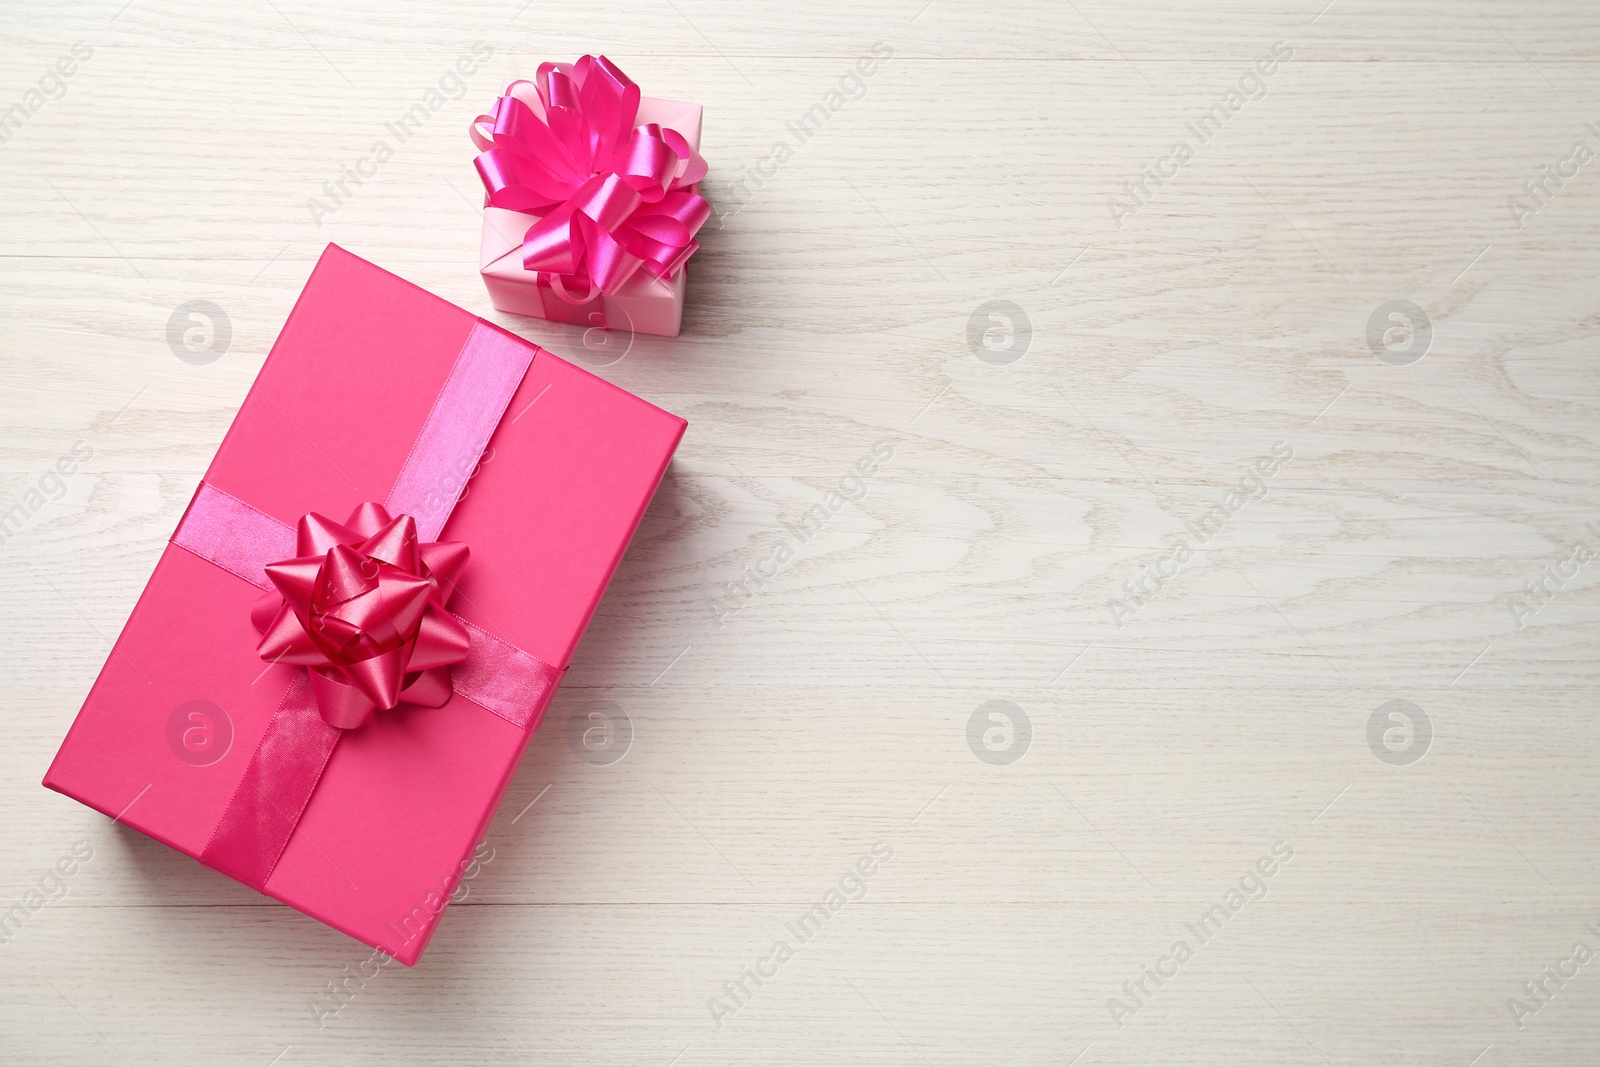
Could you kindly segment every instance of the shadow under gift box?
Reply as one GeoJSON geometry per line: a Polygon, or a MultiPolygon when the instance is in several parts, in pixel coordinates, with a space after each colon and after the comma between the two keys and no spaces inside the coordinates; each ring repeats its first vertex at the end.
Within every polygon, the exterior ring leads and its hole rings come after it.
{"type": "MultiPolygon", "coordinates": [[[[527,231],[541,220],[539,216],[485,205],[480,254],[480,270],[494,307],[500,311],[547,319],[547,301],[560,299],[538,285],[539,274],[522,266],[522,242],[527,231]]],[[[685,298],[687,265],[667,279],[657,278],[641,267],[616,293],[598,297],[607,329],[676,337],[680,331],[685,298]]],[[[698,152],[704,115],[701,104],[643,97],[633,126],[652,122],[677,131],[698,152]]],[[[501,93],[516,96],[540,114],[544,111],[531,84],[508,82],[501,93]]]]}
{"type": "MultiPolygon", "coordinates": [[[[470,332],[487,327],[533,352],[532,362],[490,441],[485,459],[439,537],[468,544],[471,554],[449,606],[457,615],[564,671],[686,427],[686,422],[330,244],[309,280],[205,476],[205,481],[291,526],[309,510],[341,521],[362,502],[385,500],[470,332]]],[[[250,613],[261,589],[170,542],[43,782],[189,856],[200,856],[298,668],[262,662],[250,613]],[[182,704],[213,701],[232,724],[231,746],[217,761],[200,767],[180,757],[168,740],[168,724],[182,704]]],[[[457,694],[444,707],[383,710],[341,738],[263,892],[410,965],[416,962],[533,734],[457,694]]]]}

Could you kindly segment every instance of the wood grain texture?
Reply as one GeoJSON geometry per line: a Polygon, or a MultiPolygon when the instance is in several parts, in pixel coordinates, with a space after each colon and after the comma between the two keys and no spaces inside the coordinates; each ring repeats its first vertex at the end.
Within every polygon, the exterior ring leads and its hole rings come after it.
{"type": "MultiPolygon", "coordinates": [[[[1520,221],[1507,204],[1582,142],[1600,150],[1600,11],[1580,0],[1143,4],[875,0],[866,4],[470,2],[432,5],[22,0],[0,14],[0,115],[83,40],[93,53],[0,149],[0,509],[12,507],[79,440],[94,456],[1,549],[0,672],[10,699],[0,765],[0,906],[8,907],[80,840],[95,854],[0,950],[0,1062],[23,1064],[526,1064],[709,1065],[1592,1064],[1600,1036],[1600,961],[1531,999],[1525,987],[1583,943],[1599,951],[1597,563],[1588,560],[1538,607],[1523,591],[1600,527],[1600,159],[1582,164],[1520,221]],[[312,1004],[369,957],[364,948],[36,785],[322,247],[333,240],[691,420],[691,430],[487,838],[493,851],[416,970],[383,967],[320,1019],[312,1004]],[[505,77],[603,50],[653,94],[704,102],[714,219],[692,264],[683,337],[612,340],[492,311],[474,269],[479,218],[467,125],[505,77]],[[307,207],[477,40],[496,55],[335,212],[315,223],[307,207]],[[189,364],[169,344],[169,316],[191,299],[219,305],[232,337],[217,362],[189,364]],[[1432,342],[1407,366],[1375,358],[1368,320],[1395,299],[1425,310],[1432,342]],[[1432,728],[1422,759],[1392,764],[1369,746],[1369,722],[1389,700],[1412,701],[1432,728]],[[974,713],[995,699],[1022,710],[1032,732],[1020,759],[991,764],[968,743],[974,713]],[[788,929],[877,843],[894,855],[803,945],[788,929]],[[880,41],[894,53],[804,144],[787,130],[880,41]],[[632,747],[611,764],[581,759],[571,740],[599,701],[628,715],[632,747]],[[1292,52],[1204,144],[1187,130],[1280,43],[1292,52]],[[1294,852],[1209,939],[1189,929],[1281,843],[1294,852]],[[969,344],[969,322],[994,299],[1027,317],[1005,360],[969,344]],[[876,448],[893,453],[803,544],[789,532],[876,448]],[[1121,220],[1107,203],[1183,137],[1194,153],[1121,220]],[[709,1005],[783,939],[791,957],[726,1018],[709,1005]],[[1135,612],[1107,607],[1183,541],[1195,551],[1135,612]],[[727,586],[786,540],[795,558],[730,613],[727,586]],[[1274,446],[1293,451],[1242,505],[1227,497],[1274,446]],[[1136,1000],[1126,990],[1182,940],[1193,955],[1136,1000]],[[1190,528],[1220,506],[1233,510],[1202,545],[1190,528]]],[[[992,720],[991,746],[1022,745],[992,720]]]]}

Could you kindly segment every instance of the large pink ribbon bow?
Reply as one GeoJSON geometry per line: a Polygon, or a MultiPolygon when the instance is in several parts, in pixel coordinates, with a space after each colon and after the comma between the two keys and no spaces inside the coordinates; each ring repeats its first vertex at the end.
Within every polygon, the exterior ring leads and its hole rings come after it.
{"type": "Polygon", "coordinates": [[[523,264],[569,303],[582,303],[615,292],[641,268],[659,278],[671,278],[700,246],[694,236],[712,213],[695,186],[707,173],[707,164],[677,131],[652,123],[635,126],[641,95],[638,86],[605,57],[584,56],[575,64],[541,63],[534,82],[542,114],[507,90],[487,113],[475,119],[470,133],[481,154],[474,160],[491,205],[541,217],[526,233],[522,246],[523,264]]]}
{"type": "Polygon", "coordinates": [[[266,575],[278,592],[265,594],[252,609],[252,621],[263,636],[257,650],[263,659],[308,667],[311,690],[321,716],[329,725],[345,730],[360,727],[375,710],[390,710],[402,702],[440,708],[451,698],[450,666],[465,660],[470,646],[468,631],[445,608],[469,552],[461,542],[419,543],[416,522],[409,514],[392,517],[382,505],[369,502],[359,506],[344,525],[313,512],[299,519],[295,558],[266,565],[266,575]]]}

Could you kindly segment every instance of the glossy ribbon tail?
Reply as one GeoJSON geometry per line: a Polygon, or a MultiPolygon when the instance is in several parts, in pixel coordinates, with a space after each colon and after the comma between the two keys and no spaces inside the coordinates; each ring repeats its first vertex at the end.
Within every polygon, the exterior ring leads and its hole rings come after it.
{"type": "Polygon", "coordinates": [[[708,173],[705,161],[678,132],[654,123],[636,124],[640,97],[638,86],[605,57],[584,56],[575,64],[542,64],[534,82],[514,81],[487,114],[476,117],[470,131],[481,154],[474,160],[490,205],[539,217],[525,233],[522,249],[523,267],[537,273],[547,309],[554,299],[579,306],[616,292],[641,269],[659,278],[670,279],[699,247],[695,236],[712,212],[696,185],[708,173]],[[531,83],[538,97],[515,91],[531,83]]]}
{"type": "Polygon", "coordinates": [[[305,671],[298,671],[253,755],[237,788],[199,859],[202,863],[260,891],[264,887],[288,843],[343,732],[322,720],[305,671]]]}
{"type": "MultiPolygon", "coordinates": [[[[361,537],[359,557],[415,567],[412,553],[437,570],[438,599],[427,610],[441,612],[417,656],[399,700],[438,707],[454,692],[521,729],[536,729],[563,671],[442,608],[453,582],[455,552],[448,544],[419,544],[414,530],[427,529],[429,540],[443,529],[465,483],[528,368],[532,354],[526,345],[495,327],[479,321],[467,339],[388,497],[395,519],[377,504],[362,505],[348,527],[309,514],[299,530],[213,485],[202,482],[172,539],[174,544],[264,590],[299,594],[307,574],[295,571],[308,547],[332,558],[356,549],[340,536],[361,537]],[[466,634],[465,656],[448,634],[466,634]]],[[[319,707],[318,684],[327,692],[328,679],[298,669],[200,857],[204,864],[262,891],[287,846],[343,731],[319,707]]],[[[357,583],[370,579],[357,562],[355,568],[337,568],[316,580],[357,583]]],[[[271,606],[256,618],[264,632],[285,621],[289,608],[271,606]]],[[[381,638],[391,618],[385,615],[370,623],[381,638]]],[[[285,638],[284,648],[307,655],[302,644],[285,638]]],[[[402,594],[414,582],[400,574],[402,594]]]]}

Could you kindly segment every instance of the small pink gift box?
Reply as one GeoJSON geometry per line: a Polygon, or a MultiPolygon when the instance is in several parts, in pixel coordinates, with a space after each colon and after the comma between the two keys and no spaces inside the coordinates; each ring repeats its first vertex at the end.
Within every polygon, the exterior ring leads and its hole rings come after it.
{"type": "Polygon", "coordinates": [[[494,306],[501,311],[581,325],[667,336],[679,335],[685,294],[685,262],[699,245],[692,237],[711,213],[696,184],[706,169],[699,155],[703,109],[700,104],[643,97],[631,108],[637,88],[603,58],[585,57],[575,67],[547,63],[540,68],[541,83],[508,80],[493,111],[474,123],[474,138],[484,150],[477,165],[488,192],[482,231],[480,270],[494,306]],[[562,144],[550,131],[588,129],[599,146],[588,158],[570,161],[585,150],[562,144]],[[630,95],[598,103],[583,78],[626,89],[630,95]],[[573,100],[571,124],[555,119],[546,101],[573,100]],[[554,249],[543,270],[529,267],[529,253],[549,253],[554,249]],[[561,231],[551,241],[534,239],[540,226],[561,231]],[[605,115],[605,104],[627,107],[633,114],[605,115]],[[636,203],[633,190],[644,190],[647,199],[636,203]],[[552,188],[571,195],[561,202],[552,188]],[[567,252],[574,252],[569,262],[557,263],[567,252]],[[612,278],[595,277],[608,269],[612,278]]]}
{"type": "Polygon", "coordinates": [[[682,435],[682,420],[330,244],[312,275],[46,775],[44,784],[410,965],[416,963],[470,860],[682,435]]]}

